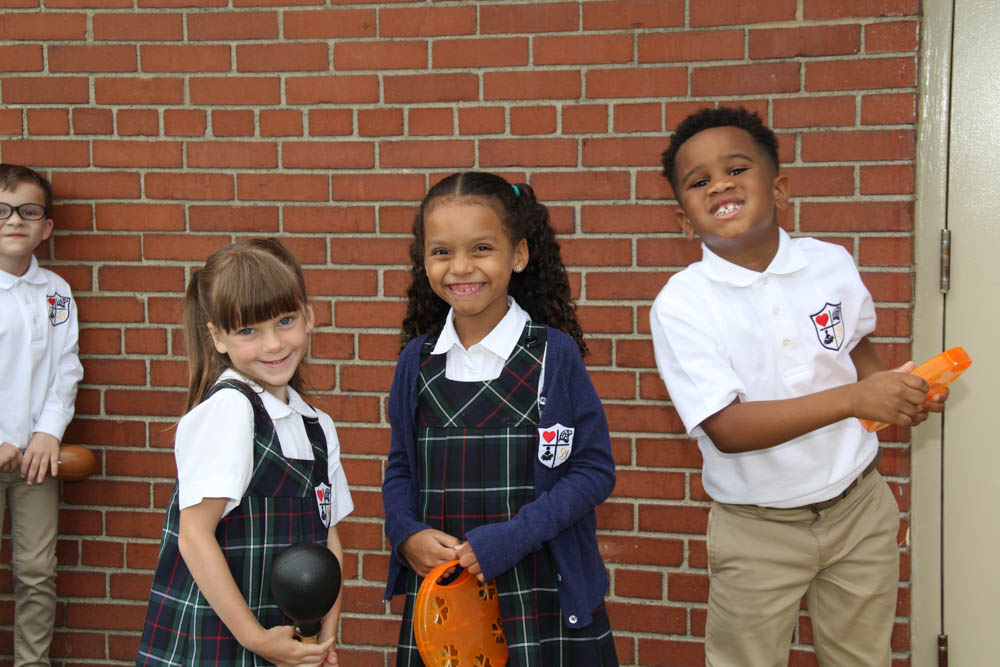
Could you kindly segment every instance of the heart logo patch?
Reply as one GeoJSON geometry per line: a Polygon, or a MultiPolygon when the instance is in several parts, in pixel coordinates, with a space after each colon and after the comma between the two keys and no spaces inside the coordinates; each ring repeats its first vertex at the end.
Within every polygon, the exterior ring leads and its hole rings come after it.
{"type": "Polygon", "coordinates": [[[546,443],[551,443],[553,439],[557,436],[555,431],[544,431],[542,436],[546,443]]]}

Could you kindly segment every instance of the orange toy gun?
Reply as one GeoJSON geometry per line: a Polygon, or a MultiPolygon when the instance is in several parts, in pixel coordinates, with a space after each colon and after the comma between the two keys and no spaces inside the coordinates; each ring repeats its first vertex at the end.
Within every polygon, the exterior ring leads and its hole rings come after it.
{"type": "MultiPolygon", "coordinates": [[[[930,386],[927,396],[928,400],[957,378],[971,365],[972,360],[960,345],[940,353],[914,369],[911,373],[923,378],[930,386]]],[[[889,425],[888,423],[862,419],[859,420],[868,432],[875,432],[889,425]]]]}

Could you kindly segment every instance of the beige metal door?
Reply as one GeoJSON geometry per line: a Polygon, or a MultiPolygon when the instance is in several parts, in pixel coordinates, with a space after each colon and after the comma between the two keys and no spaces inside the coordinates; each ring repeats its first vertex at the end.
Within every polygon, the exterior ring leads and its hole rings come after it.
{"type": "Polygon", "coordinates": [[[924,58],[936,61],[923,63],[921,140],[929,142],[920,152],[918,204],[918,292],[915,356],[922,359],[943,348],[962,345],[973,358],[973,366],[953,388],[944,420],[930,422],[914,432],[913,539],[913,665],[937,665],[936,637],[941,631],[947,636],[949,666],[1000,665],[1000,638],[997,631],[1000,608],[1000,441],[993,432],[1000,427],[993,385],[1000,327],[1000,132],[1000,3],[995,0],[931,0],[925,3],[924,58]],[[943,297],[938,288],[937,248],[940,228],[946,224],[951,233],[951,287],[943,297]],[[935,135],[935,125],[946,134],[935,135]]]}

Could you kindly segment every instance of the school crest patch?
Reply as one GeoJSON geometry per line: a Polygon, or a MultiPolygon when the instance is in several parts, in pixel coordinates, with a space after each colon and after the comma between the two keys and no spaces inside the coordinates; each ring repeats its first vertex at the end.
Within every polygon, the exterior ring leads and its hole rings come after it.
{"type": "Polygon", "coordinates": [[[567,461],[572,451],[574,428],[562,426],[558,423],[550,427],[544,428],[538,428],[539,436],[538,458],[541,463],[547,467],[552,468],[556,467],[567,461]]]}
{"type": "Polygon", "coordinates": [[[48,318],[52,326],[57,326],[64,323],[69,320],[70,314],[71,301],[70,297],[62,296],[56,292],[47,296],[48,312],[48,318]]]}
{"type": "Polygon", "coordinates": [[[317,503],[317,507],[322,521],[325,527],[329,528],[331,516],[332,502],[331,486],[325,483],[320,483],[314,490],[317,503]]]}
{"type": "Polygon", "coordinates": [[[842,314],[841,303],[834,304],[826,303],[822,309],[810,316],[818,337],[820,344],[825,348],[836,351],[841,348],[845,335],[845,329],[842,314]]]}

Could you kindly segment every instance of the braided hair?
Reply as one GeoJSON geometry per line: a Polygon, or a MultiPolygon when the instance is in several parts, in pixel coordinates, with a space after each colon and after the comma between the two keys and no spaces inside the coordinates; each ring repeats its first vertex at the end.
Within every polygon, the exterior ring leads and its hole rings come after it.
{"type": "Polygon", "coordinates": [[[547,208],[536,199],[533,189],[527,184],[512,185],[500,176],[483,172],[460,172],[451,175],[434,185],[425,197],[413,223],[413,241],[410,247],[411,269],[411,283],[407,291],[408,305],[402,327],[401,346],[424,333],[437,333],[443,326],[450,306],[431,289],[425,269],[424,220],[435,207],[448,201],[460,199],[486,205],[498,215],[512,245],[517,245],[522,239],[526,240],[530,259],[523,271],[512,274],[507,291],[528,314],[533,322],[549,325],[571,336],[585,355],[587,350],[572,298],[568,275],[561,259],[560,249],[550,222],[547,208]]]}

